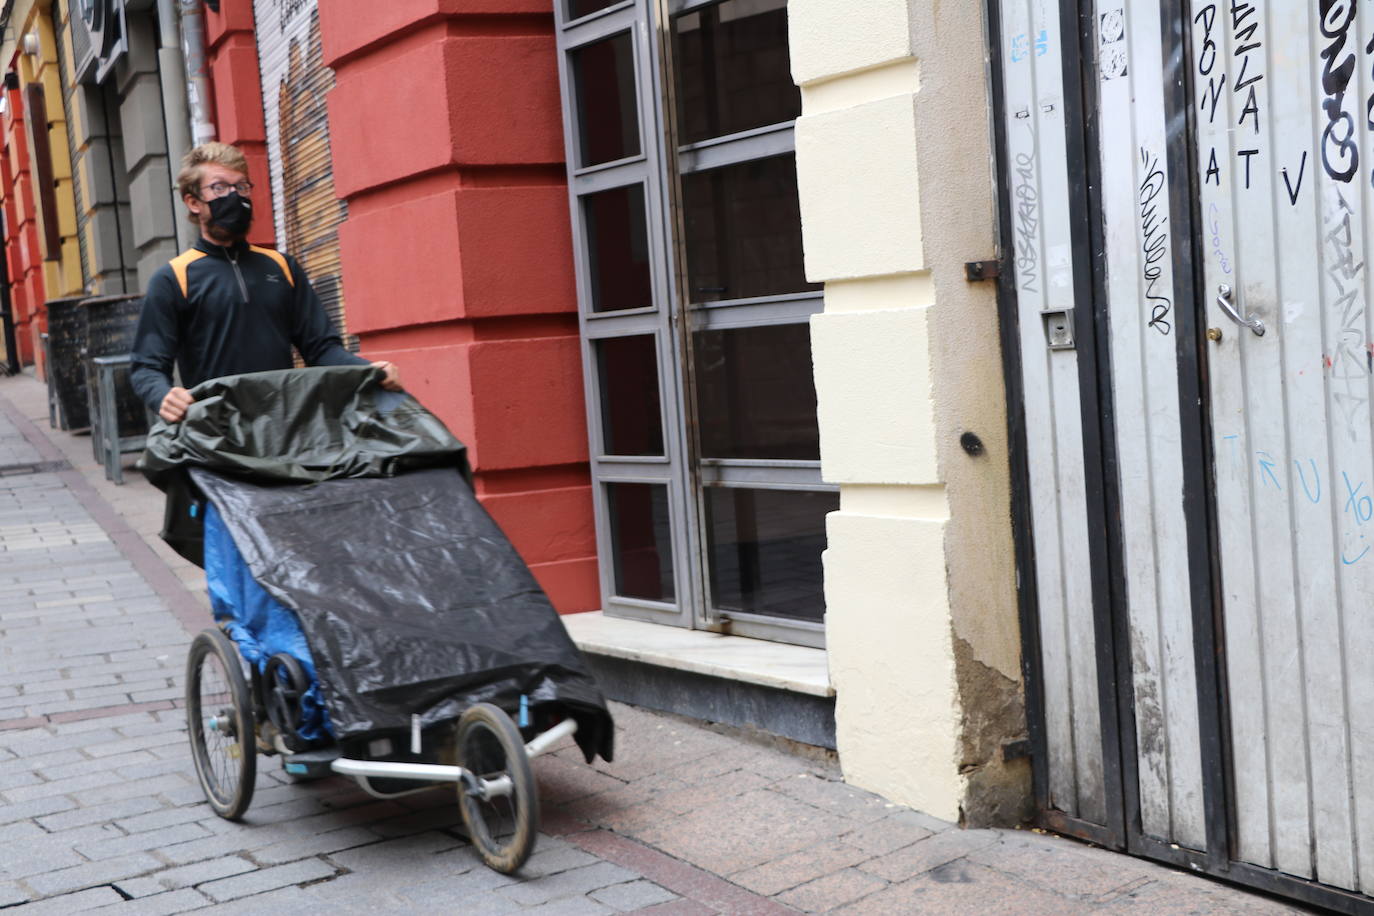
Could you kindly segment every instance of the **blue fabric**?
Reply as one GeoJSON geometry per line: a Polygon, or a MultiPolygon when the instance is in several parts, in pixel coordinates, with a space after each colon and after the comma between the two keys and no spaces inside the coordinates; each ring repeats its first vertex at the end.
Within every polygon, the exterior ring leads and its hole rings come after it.
{"type": "Polygon", "coordinates": [[[284,652],[298,659],[312,683],[303,699],[304,723],[298,734],[304,739],[316,740],[332,736],[333,732],[321,699],[313,658],[296,614],[272,598],[254,578],[212,502],[204,503],[204,566],[215,620],[222,624],[245,658],[262,674],[271,655],[284,652]]]}

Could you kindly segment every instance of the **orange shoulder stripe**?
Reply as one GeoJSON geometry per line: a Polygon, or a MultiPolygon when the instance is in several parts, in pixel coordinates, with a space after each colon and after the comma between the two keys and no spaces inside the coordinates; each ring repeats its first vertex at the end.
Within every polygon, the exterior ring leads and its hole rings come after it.
{"type": "Polygon", "coordinates": [[[194,249],[189,249],[176,257],[169,262],[176,278],[183,297],[188,296],[188,284],[187,273],[190,264],[206,256],[204,252],[194,249]]]}

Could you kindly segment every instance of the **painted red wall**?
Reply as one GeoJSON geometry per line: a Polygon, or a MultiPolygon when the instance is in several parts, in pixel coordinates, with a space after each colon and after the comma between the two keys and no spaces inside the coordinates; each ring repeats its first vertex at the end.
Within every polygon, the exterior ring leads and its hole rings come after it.
{"type": "Polygon", "coordinates": [[[45,329],[42,305],[46,300],[43,272],[43,256],[39,241],[36,205],[25,124],[22,92],[15,90],[5,90],[9,113],[3,120],[3,161],[0,165],[0,176],[4,189],[5,244],[11,290],[11,303],[15,324],[15,335],[21,362],[27,364],[39,363],[40,377],[47,368],[41,364],[39,333],[45,329]]]}
{"type": "Polygon", "coordinates": [[[222,0],[218,14],[205,6],[207,57],[214,93],[217,140],[235,145],[243,152],[249,163],[249,178],[260,190],[253,195],[254,220],[249,239],[255,244],[271,246],[275,244],[275,228],[266,143],[266,130],[254,30],[253,0],[222,0]]]}
{"type": "Polygon", "coordinates": [[[319,3],[325,58],[338,77],[328,104],[336,189],[349,202],[349,217],[340,232],[349,329],[360,337],[364,354],[398,362],[407,387],[440,416],[469,447],[479,498],[515,544],[560,612],[583,611],[600,607],[575,290],[551,0],[329,0],[319,3]]]}
{"type": "MultiPolygon", "coordinates": [[[[587,441],[551,0],[326,0],[319,5],[326,63],[337,71],[329,108],[335,189],[349,204],[349,219],[339,228],[349,331],[359,336],[364,356],[398,362],[407,388],[444,420],[469,447],[478,496],[515,545],[562,613],[600,607],[587,449],[587,441]]],[[[207,33],[220,139],[240,146],[249,157],[252,181],[267,188],[266,149],[251,0],[222,0],[220,13],[207,13],[207,33]]],[[[257,242],[271,244],[270,198],[260,195],[255,233],[257,242]]]]}

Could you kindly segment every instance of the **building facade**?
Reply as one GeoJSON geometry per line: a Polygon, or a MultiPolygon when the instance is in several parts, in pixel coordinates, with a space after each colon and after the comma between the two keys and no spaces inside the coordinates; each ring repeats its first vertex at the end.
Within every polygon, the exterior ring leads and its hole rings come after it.
{"type": "MultiPolygon", "coordinates": [[[[302,259],[338,324],[367,356],[398,361],[411,389],[469,444],[477,491],[562,612],[589,652],[604,653],[616,692],[669,706],[657,685],[685,677],[699,698],[678,708],[836,748],[852,780],[943,816],[1012,822],[1026,812],[1027,765],[1003,759],[1002,742],[1023,734],[1008,506],[1000,362],[959,360],[956,339],[974,333],[996,347],[994,290],[964,281],[961,258],[996,254],[986,116],[966,120],[948,143],[982,145],[981,168],[946,167],[939,145],[918,159],[917,114],[938,114],[950,101],[917,92],[918,44],[889,38],[918,32],[906,4],[884,6],[883,44],[835,31],[827,5],[765,0],[675,3],[512,0],[388,5],[267,1],[130,7],[118,1],[70,6],[60,3],[10,4],[12,105],[5,203],[15,315],[41,329],[46,299],[136,288],[179,244],[171,165],[190,138],[169,126],[194,114],[195,82],[177,86],[169,38],[188,11],[203,17],[204,105],[218,138],[244,148],[258,192],[254,242],[279,245],[302,259]],[[46,151],[25,137],[35,84],[47,80],[46,151]],[[957,198],[968,217],[958,231],[937,209],[957,198]],[[66,232],[62,246],[39,247],[49,222],[66,232]],[[927,241],[920,228],[928,218],[947,231],[927,241]],[[870,161],[847,162],[858,136],[870,161]]],[[[981,14],[938,23],[968,35],[964,47],[931,46],[927,60],[970,61],[944,85],[980,84],[981,14]]]]}
{"type": "Polygon", "coordinates": [[[1036,822],[1113,847],[1340,908],[1364,906],[1373,845],[1357,812],[1374,790],[1359,649],[1374,640],[1360,612],[1374,596],[1366,480],[1374,480],[1365,222],[1368,139],[1355,105],[1372,54],[1353,5],[1324,4],[1322,16],[1249,4],[872,0],[746,0],[230,0],[150,4],[7,2],[2,193],[9,288],[21,356],[33,361],[47,299],[130,288],[186,241],[169,181],[178,152],[206,129],[248,153],[259,217],[253,239],[299,256],[353,346],[401,365],[408,387],[469,445],[478,497],[514,542],[614,696],[836,749],[846,780],[967,825],[1036,822]]]}

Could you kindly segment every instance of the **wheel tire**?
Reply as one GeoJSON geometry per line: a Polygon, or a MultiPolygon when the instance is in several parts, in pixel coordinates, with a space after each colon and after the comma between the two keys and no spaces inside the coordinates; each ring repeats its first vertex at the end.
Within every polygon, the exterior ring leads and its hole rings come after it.
{"type": "Polygon", "coordinates": [[[458,789],[460,809],[472,843],[485,863],[498,872],[509,874],[519,869],[533,850],[539,819],[538,796],[529,759],[519,731],[506,713],[492,704],[482,703],[469,707],[460,718],[457,735],[457,762],[480,780],[493,780],[504,776],[509,778],[512,788],[510,793],[485,799],[469,794],[465,785],[460,783],[458,789]]]}
{"type": "Polygon", "coordinates": [[[218,815],[229,820],[239,820],[251,803],[256,777],[256,740],[250,695],[235,643],[218,630],[208,629],[195,636],[188,655],[186,685],[186,703],[188,732],[196,771],[208,801],[218,815]]]}

